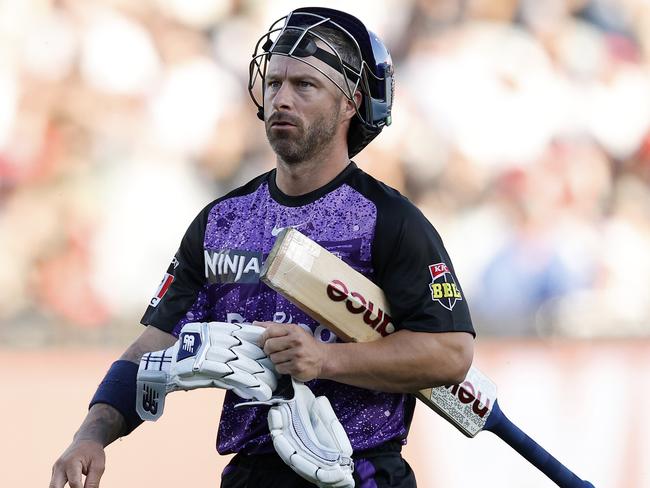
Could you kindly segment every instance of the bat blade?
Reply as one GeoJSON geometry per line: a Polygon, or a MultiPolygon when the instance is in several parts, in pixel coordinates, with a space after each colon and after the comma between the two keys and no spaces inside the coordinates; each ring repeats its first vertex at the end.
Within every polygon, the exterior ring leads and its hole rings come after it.
{"type": "MultiPolygon", "coordinates": [[[[367,342],[377,340],[394,332],[395,328],[385,295],[378,286],[328,251],[295,229],[286,228],[278,236],[276,242],[261,270],[261,280],[329,329],[346,342],[367,342]]],[[[473,365],[462,384],[425,389],[416,393],[416,397],[444,418],[466,436],[473,437],[482,430],[488,430],[496,434],[562,488],[594,488],[589,482],[581,480],[511,422],[502,412],[497,401],[496,385],[473,365]]]]}
{"type": "MultiPolygon", "coordinates": [[[[289,228],[279,234],[275,244],[261,271],[261,280],[295,304],[346,342],[363,342],[374,341],[395,331],[387,300],[383,292],[377,285],[297,230],[289,228]]],[[[416,393],[418,398],[446,419],[466,436],[473,437],[483,429],[496,398],[496,385],[485,375],[473,366],[462,384],[446,387],[429,388],[416,393]]]]}

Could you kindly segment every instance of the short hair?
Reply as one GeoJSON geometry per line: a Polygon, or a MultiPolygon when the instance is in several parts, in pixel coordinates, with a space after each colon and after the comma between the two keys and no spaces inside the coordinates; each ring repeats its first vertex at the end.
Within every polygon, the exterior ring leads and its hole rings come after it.
{"type": "Polygon", "coordinates": [[[352,40],[349,35],[336,28],[329,26],[319,25],[308,31],[320,36],[331,44],[339,54],[344,63],[358,71],[361,71],[361,60],[359,48],[356,45],[352,40]]]}

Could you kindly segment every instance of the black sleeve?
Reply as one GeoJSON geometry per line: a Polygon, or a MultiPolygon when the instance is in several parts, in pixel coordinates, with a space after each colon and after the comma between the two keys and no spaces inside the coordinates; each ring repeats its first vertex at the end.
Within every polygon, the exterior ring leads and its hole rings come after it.
{"type": "Polygon", "coordinates": [[[373,246],[373,264],[377,283],[385,292],[390,305],[396,328],[417,331],[439,332],[464,331],[475,335],[467,302],[448,254],[438,233],[426,218],[411,202],[400,196],[387,205],[378,206],[377,224],[373,246]]]}
{"type": "Polygon", "coordinates": [[[200,320],[203,314],[199,308],[205,308],[205,304],[198,303],[198,297],[205,283],[203,242],[207,223],[208,214],[213,205],[211,204],[202,210],[192,222],[183,237],[180,246],[166,272],[155,295],[151,300],[141,320],[142,325],[152,325],[166,332],[172,333],[181,319],[185,318],[188,311],[192,309],[195,320],[200,320]]]}

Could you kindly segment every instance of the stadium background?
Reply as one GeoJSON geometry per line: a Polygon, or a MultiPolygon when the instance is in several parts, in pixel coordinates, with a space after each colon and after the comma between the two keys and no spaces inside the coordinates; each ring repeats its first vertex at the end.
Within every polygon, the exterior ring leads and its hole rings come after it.
{"type": "MultiPolygon", "coordinates": [[[[650,4],[647,0],[403,0],[330,2],[215,0],[0,0],[0,414],[4,422],[0,444],[4,486],[46,486],[51,467],[83,417],[87,402],[108,365],[139,332],[137,322],[191,219],[207,202],[274,165],[246,89],[248,61],[255,41],[272,21],[299,5],[328,5],[357,15],[391,47],[396,67],[395,123],[355,159],[361,167],[402,191],[418,205],[442,234],[466,293],[479,335],[475,364],[496,380],[505,412],[568,465],[600,487],[650,487],[650,430],[647,379],[650,370],[650,4]]],[[[109,448],[104,487],[156,486],[216,486],[223,460],[212,450],[221,394],[211,391],[172,395],[165,418],[109,448]]],[[[406,456],[414,464],[422,486],[553,486],[489,433],[470,442],[420,406],[406,456]]]]}

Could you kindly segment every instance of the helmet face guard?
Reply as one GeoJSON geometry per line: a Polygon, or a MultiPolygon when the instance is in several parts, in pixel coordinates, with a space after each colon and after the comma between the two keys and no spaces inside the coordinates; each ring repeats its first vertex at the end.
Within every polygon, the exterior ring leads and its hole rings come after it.
{"type": "Polygon", "coordinates": [[[350,157],[354,156],[379,134],[385,125],[390,125],[394,86],[392,61],[389,52],[376,35],[366,29],[362,22],[347,13],[325,8],[308,7],[295,10],[273,23],[268,31],[257,41],[249,69],[249,94],[258,108],[258,117],[264,120],[264,90],[266,73],[271,56],[276,55],[293,58],[310,66],[331,81],[349,100],[354,101],[354,95],[357,90],[362,94],[362,104],[356,108],[356,116],[351,121],[348,133],[348,153],[350,157]],[[352,66],[343,60],[336,47],[324,36],[318,33],[319,26],[338,30],[355,50],[361,62],[360,66],[352,66]],[[343,77],[341,81],[334,79],[309,59],[317,59],[340,73],[343,77]]]}

